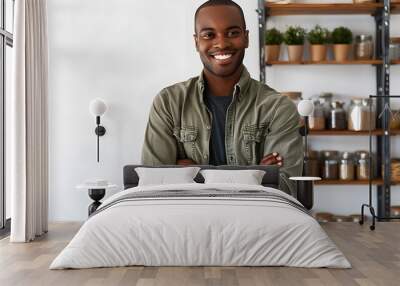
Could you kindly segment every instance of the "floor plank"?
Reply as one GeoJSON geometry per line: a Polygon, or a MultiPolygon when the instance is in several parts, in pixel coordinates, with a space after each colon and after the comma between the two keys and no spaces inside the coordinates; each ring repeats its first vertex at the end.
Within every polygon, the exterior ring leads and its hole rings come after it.
{"type": "Polygon", "coordinates": [[[57,254],[64,248],[80,227],[80,223],[51,223],[49,233],[29,244],[10,244],[8,238],[0,240],[0,286],[48,285],[67,286],[82,285],[86,286],[101,285],[170,286],[192,285],[197,286],[264,286],[271,285],[278,286],[287,285],[312,286],[329,285],[364,286],[383,286],[400,285],[398,274],[400,270],[400,223],[396,222],[378,223],[376,230],[372,232],[368,229],[368,225],[361,226],[353,223],[330,223],[321,224],[330,237],[344,253],[352,264],[353,269],[315,269],[280,267],[128,267],[76,270],[65,270],[49,271],[48,267],[57,254]]]}

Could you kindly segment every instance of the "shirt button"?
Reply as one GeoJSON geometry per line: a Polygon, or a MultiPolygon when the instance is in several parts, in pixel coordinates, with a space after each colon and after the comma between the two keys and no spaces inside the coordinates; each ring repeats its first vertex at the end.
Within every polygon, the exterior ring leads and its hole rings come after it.
{"type": "Polygon", "coordinates": [[[208,125],[206,125],[206,129],[210,130],[212,128],[208,125]]]}
{"type": "Polygon", "coordinates": [[[206,155],[204,155],[203,158],[206,159],[209,157],[206,155]]]}

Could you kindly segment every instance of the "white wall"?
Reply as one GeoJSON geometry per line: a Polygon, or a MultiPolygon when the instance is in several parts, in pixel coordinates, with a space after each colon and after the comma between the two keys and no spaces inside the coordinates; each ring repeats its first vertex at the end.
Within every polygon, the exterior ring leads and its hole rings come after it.
{"type": "MultiPolygon", "coordinates": [[[[76,190],[75,186],[86,179],[102,177],[122,186],[122,167],[126,164],[139,163],[144,131],[152,99],[161,88],[199,74],[202,66],[193,44],[193,16],[195,9],[204,1],[173,0],[144,1],[122,0],[107,1],[103,0],[48,0],[50,63],[50,100],[49,104],[50,120],[50,220],[84,220],[87,215],[87,207],[90,202],[86,192],[76,190]],[[101,121],[108,133],[100,141],[100,163],[96,163],[96,138],[94,134],[95,122],[87,110],[90,100],[97,97],[105,99],[109,108],[101,121]]],[[[355,67],[276,67],[267,70],[271,85],[279,90],[301,90],[307,96],[324,91],[333,91],[344,96],[364,95],[375,90],[374,71],[372,67],[355,67]],[[318,80],[314,79],[318,72],[318,80]]],[[[366,187],[323,187],[316,189],[316,211],[321,209],[343,213],[358,212],[360,203],[366,198],[366,187]]],[[[257,0],[241,0],[236,2],[243,7],[250,32],[250,45],[245,58],[245,64],[254,78],[258,79],[258,45],[257,0]]],[[[373,29],[372,18],[364,16],[363,18],[339,17],[295,17],[286,22],[305,25],[320,23],[332,28],[338,23],[347,24],[358,31],[369,31],[373,29]]],[[[322,138],[312,142],[316,147],[344,149],[348,150],[348,145],[361,144],[360,139],[347,139],[349,144],[338,140],[330,145],[322,138]]],[[[283,19],[272,19],[275,26],[284,27],[283,19]]],[[[393,73],[398,78],[400,68],[395,66],[393,73]]],[[[400,88],[395,84],[392,92],[399,92],[400,88]]]]}
{"type": "MultiPolygon", "coordinates": [[[[193,17],[195,10],[203,1],[173,0],[143,1],[121,0],[48,0],[50,64],[50,98],[49,102],[50,118],[50,220],[84,220],[87,215],[87,207],[90,202],[86,192],[76,190],[75,186],[86,179],[102,177],[122,186],[122,167],[126,164],[139,163],[144,132],[147,121],[149,109],[154,96],[164,87],[197,75],[201,72],[202,66],[193,43],[193,17]],[[95,119],[89,114],[88,107],[90,100],[97,97],[103,98],[107,102],[109,109],[101,120],[108,132],[100,141],[100,163],[96,163],[96,138],[94,133],[95,119]]],[[[251,44],[246,56],[245,63],[253,77],[259,78],[258,63],[256,1],[250,6],[246,0],[237,1],[243,6],[251,33],[251,44]]]]}

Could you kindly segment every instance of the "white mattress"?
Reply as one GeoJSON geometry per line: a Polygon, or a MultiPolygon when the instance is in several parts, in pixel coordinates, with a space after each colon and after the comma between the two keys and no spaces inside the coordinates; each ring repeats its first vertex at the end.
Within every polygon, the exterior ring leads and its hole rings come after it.
{"type": "MultiPolygon", "coordinates": [[[[51,264],[49,269],[105,267],[136,265],[157,266],[277,266],[351,268],[350,264],[341,252],[330,239],[314,218],[291,205],[259,199],[233,198],[189,198],[180,198],[124,201],[111,206],[88,219],[68,245],[51,264]]],[[[263,190],[278,194],[298,203],[295,199],[278,190],[261,186],[229,184],[181,184],[175,185],[137,187],[123,191],[107,199],[102,206],[132,192],[155,190],[201,190],[207,188],[217,188],[221,190],[263,190]]]]}

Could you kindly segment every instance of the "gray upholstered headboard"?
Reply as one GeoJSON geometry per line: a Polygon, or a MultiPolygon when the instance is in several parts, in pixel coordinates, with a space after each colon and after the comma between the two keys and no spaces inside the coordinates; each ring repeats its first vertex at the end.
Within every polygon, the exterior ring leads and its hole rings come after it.
{"type": "MultiPolygon", "coordinates": [[[[279,183],[279,168],[276,166],[256,165],[254,166],[222,166],[200,165],[196,165],[196,167],[200,167],[202,169],[222,169],[231,170],[250,169],[265,170],[266,172],[263,178],[262,183],[263,186],[270,187],[278,189],[279,183]]],[[[134,169],[137,167],[152,167],[154,166],[134,165],[125,165],[123,171],[123,175],[124,189],[135,187],[138,185],[139,179],[138,175],[134,169]]],[[[204,179],[200,173],[196,176],[195,181],[199,183],[204,183],[204,179]]],[[[164,165],[158,167],[171,168],[178,168],[184,166],[174,165],[164,165]]]]}

